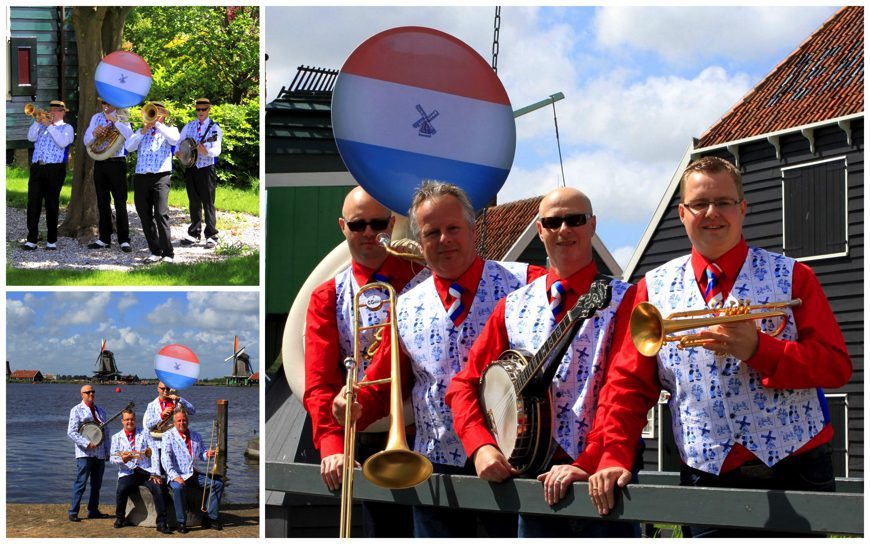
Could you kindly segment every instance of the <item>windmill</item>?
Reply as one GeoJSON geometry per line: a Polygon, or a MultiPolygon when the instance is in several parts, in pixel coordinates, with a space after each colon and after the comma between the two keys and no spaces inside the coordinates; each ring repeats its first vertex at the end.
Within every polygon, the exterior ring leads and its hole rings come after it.
{"type": "Polygon", "coordinates": [[[114,355],[112,351],[106,349],[106,340],[102,338],[100,351],[94,365],[99,369],[93,372],[95,377],[99,382],[115,379],[120,379],[121,375],[116,365],[114,355]]]}
{"type": "Polygon", "coordinates": [[[245,351],[245,346],[239,348],[238,336],[234,336],[234,341],[233,354],[225,359],[224,362],[233,361],[233,365],[231,375],[227,377],[227,385],[238,384],[244,384],[253,373],[249,356],[245,351]]]}

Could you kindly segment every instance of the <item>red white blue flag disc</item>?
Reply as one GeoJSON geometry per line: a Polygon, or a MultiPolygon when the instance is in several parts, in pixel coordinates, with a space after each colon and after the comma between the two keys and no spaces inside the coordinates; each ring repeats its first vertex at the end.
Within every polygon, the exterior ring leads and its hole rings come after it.
{"type": "Polygon", "coordinates": [[[192,386],[198,379],[200,368],[200,364],[196,355],[188,348],[179,344],[170,344],[160,349],[155,358],[154,364],[158,379],[171,388],[180,390],[192,386]]]}
{"type": "Polygon", "coordinates": [[[103,58],[96,69],[95,76],[95,82],[98,95],[104,100],[115,107],[122,108],[134,106],[142,102],[150,90],[152,79],[150,68],[144,59],[137,54],[127,51],[116,51],[103,58]]]}
{"type": "Polygon", "coordinates": [[[399,27],[382,32],[366,40],[347,59],[336,80],[332,103],[332,123],[338,149],[345,164],[358,183],[377,200],[397,213],[407,214],[414,192],[424,180],[431,179],[453,183],[463,188],[476,209],[482,208],[494,198],[508,176],[514,158],[516,135],[512,108],[504,87],[488,63],[467,44],[441,31],[420,27],[399,27]]]}

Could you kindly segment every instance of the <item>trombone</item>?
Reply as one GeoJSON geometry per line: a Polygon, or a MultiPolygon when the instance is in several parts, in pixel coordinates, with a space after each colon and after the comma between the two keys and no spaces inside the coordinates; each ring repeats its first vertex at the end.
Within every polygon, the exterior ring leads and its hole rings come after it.
{"type": "Polygon", "coordinates": [[[341,505],[340,538],[349,538],[351,530],[351,512],[353,497],[353,484],[356,425],[352,418],[352,406],[356,399],[356,387],[390,382],[390,425],[387,443],[384,450],[368,458],[362,466],[363,476],[377,486],[392,489],[401,489],[413,487],[429,478],[433,470],[431,462],[421,454],[410,450],[406,441],[401,386],[398,338],[398,333],[395,316],[396,291],[391,285],[381,282],[364,285],[357,293],[354,299],[354,357],[345,359],[345,365],[347,369],[344,447],[341,505]],[[357,382],[356,376],[358,366],[362,356],[360,342],[362,332],[375,329],[381,333],[385,327],[390,327],[391,377],[379,380],[357,382]],[[388,303],[392,315],[385,322],[366,326],[360,324],[360,307],[364,306],[373,312],[388,303]],[[387,291],[387,300],[376,295],[363,296],[373,289],[387,291]]]}
{"type": "Polygon", "coordinates": [[[701,346],[708,341],[697,334],[691,334],[679,336],[666,336],[672,333],[721,324],[778,317],[784,318],[777,329],[766,334],[774,337],[781,334],[786,325],[787,313],[781,309],[801,306],[802,300],[798,298],[790,301],[751,305],[746,301],[739,301],[734,305],[712,309],[704,309],[689,311],[675,312],[664,318],[655,306],[647,302],[642,302],[633,310],[630,321],[631,337],[636,348],[643,356],[655,356],[666,342],[678,342],[678,349],[697,346],[701,346]],[[711,317],[696,317],[706,315],[711,317]]]}
{"type": "Polygon", "coordinates": [[[212,435],[209,448],[210,451],[215,444],[215,429],[217,429],[217,446],[215,447],[213,456],[207,461],[206,472],[206,484],[203,490],[203,495],[201,507],[201,512],[208,512],[207,506],[213,492],[215,475],[217,470],[217,466],[218,456],[220,451],[219,447],[220,443],[220,428],[217,424],[217,418],[213,422],[212,435]]]}

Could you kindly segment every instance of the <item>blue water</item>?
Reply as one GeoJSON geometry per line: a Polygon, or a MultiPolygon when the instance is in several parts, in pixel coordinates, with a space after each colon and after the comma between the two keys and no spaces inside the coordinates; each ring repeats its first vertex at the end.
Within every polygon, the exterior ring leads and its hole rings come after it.
{"type": "MultiPolygon", "coordinates": [[[[75,471],[74,444],[66,435],[70,409],[81,400],[81,384],[7,384],[6,431],[6,499],[8,503],[69,503],[75,471]]],[[[259,396],[257,387],[201,387],[185,389],[181,395],[193,404],[198,413],[190,418],[190,427],[201,434],[207,446],[211,437],[213,420],[216,416],[216,400],[227,399],[229,417],[227,469],[228,485],[223,496],[223,502],[254,504],[259,502],[259,466],[246,464],[244,452],[249,440],[258,436],[259,410],[259,396]]],[[[124,408],[128,402],[135,401],[136,421],[140,426],[145,408],[156,396],[156,385],[94,385],[97,403],[110,418],[124,408]],[[122,387],[122,393],[115,393],[116,387],[122,387]]],[[[117,478],[117,466],[107,462],[100,497],[105,512],[113,513],[117,478]]],[[[122,428],[119,417],[109,424],[106,430],[107,440],[122,428]]],[[[89,492],[89,486],[85,493],[85,503],[89,492]]]]}

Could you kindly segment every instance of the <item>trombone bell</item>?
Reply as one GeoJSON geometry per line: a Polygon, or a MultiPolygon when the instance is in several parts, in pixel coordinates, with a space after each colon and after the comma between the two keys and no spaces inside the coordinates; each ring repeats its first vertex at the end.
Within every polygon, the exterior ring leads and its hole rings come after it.
{"type": "Polygon", "coordinates": [[[407,448],[395,447],[389,444],[386,449],[368,458],[363,467],[363,474],[365,478],[377,486],[390,489],[402,489],[414,487],[428,479],[433,471],[433,467],[430,461],[424,456],[407,448]]]}

